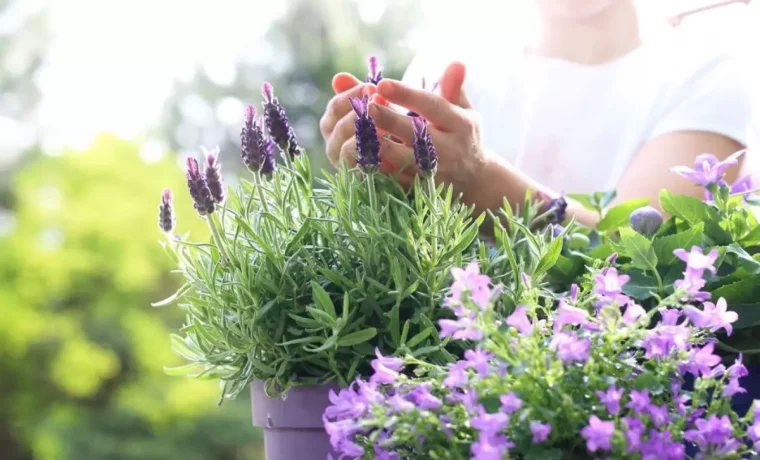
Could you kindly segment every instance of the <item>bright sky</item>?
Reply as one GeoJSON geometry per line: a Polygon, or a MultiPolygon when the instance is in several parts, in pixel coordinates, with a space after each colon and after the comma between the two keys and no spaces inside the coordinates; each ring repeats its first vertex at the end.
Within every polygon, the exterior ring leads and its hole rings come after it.
{"type": "MultiPolygon", "coordinates": [[[[243,54],[249,59],[268,61],[270,52],[260,39],[268,23],[280,14],[283,1],[269,0],[97,0],[50,0],[52,7],[50,14],[53,35],[50,66],[39,79],[44,95],[40,118],[46,149],[54,151],[64,145],[85,146],[98,131],[109,131],[128,138],[139,137],[150,123],[156,119],[173,79],[189,76],[196,65],[202,65],[211,78],[221,83],[231,80],[235,59],[243,54]]],[[[469,0],[465,11],[459,0],[422,0],[427,23],[444,27],[453,20],[460,20],[467,11],[481,16],[467,19],[484,21],[483,27],[505,27],[504,21],[496,15],[482,15],[482,10],[493,8],[495,0],[469,0]]],[[[382,11],[383,0],[358,0],[365,18],[370,20],[382,11]]],[[[511,17],[522,17],[528,0],[508,0],[514,10],[511,17]]],[[[666,0],[640,0],[641,4],[660,5],[666,0]]],[[[532,27],[528,21],[518,21],[509,27],[532,27]]]]}

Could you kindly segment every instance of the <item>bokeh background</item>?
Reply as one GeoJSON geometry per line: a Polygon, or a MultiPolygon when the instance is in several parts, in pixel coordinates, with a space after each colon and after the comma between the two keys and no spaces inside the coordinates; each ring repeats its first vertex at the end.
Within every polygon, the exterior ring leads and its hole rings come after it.
{"type": "MultiPolygon", "coordinates": [[[[520,35],[532,26],[524,16],[528,0],[515,1],[511,8],[486,0],[453,1],[429,0],[0,0],[0,460],[261,460],[261,436],[251,427],[249,401],[245,395],[219,406],[217,383],[167,376],[163,367],[182,364],[171,350],[169,334],[181,325],[182,313],[172,306],[156,310],[148,305],[171,294],[178,285],[167,257],[158,246],[157,205],[162,188],[175,188],[180,230],[203,239],[205,226],[193,215],[180,165],[201,146],[221,145],[224,173],[231,180],[242,171],[237,146],[244,105],[258,102],[261,82],[268,79],[287,108],[301,141],[319,167],[325,167],[317,122],[331,94],[331,78],[339,70],[365,76],[367,56],[379,55],[389,76],[399,77],[414,52],[438,33],[452,34],[463,21],[478,21],[485,27],[509,27],[520,35]]],[[[695,38],[706,34],[731,41],[742,11],[692,26],[695,38]]],[[[656,21],[699,0],[641,0],[650,20],[656,21]]]]}

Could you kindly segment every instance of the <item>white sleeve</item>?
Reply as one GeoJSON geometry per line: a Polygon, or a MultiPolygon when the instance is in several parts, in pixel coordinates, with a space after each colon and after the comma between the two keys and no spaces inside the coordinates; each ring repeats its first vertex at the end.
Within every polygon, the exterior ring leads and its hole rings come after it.
{"type": "Polygon", "coordinates": [[[697,68],[688,75],[673,89],[664,113],[655,126],[650,138],[669,133],[680,131],[701,131],[719,134],[734,140],[743,146],[747,145],[751,122],[751,94],[749,77],[746,67],[738,56],[720,54],[703,61],[697,68]]]}

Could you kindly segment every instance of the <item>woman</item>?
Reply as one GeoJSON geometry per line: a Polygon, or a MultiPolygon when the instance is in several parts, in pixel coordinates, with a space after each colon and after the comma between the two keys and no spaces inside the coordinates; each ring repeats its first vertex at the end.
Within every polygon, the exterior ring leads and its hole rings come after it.
{"type": "MultiPolygon", "coordinates": [[[[701,196],[695,185],[668,172],[675,165],[691,165],[699,154],[710,152],[722,160],[745,147],[750,115],[748,85],[735,58],[703,48],[692,50],[674,36],[655,42],[642,41],[634,0],[536,0],[542,28],[538,42],[511,55],[499,39],[498,29],[480,26],[481,33],[457,34],[453,44],[436,43],[435,48],[444,52],[422,52],[409,67],[404,83],[386,78],[375,87],[342,73],[333,80],[337,95],[331,102],[320,124],[331,162],[354,161],[353,118],[347,98],[373,93],[370,113],[378,128],[391,135],[381,140],[381,153],[386,173],[404,169],[399,180],[409,182],[414,173],[411,156],[412,126],[405,112],[386,106],[386,101],[417,113],[434,125],[430,130],[439,155],[438,179],[452,184],[464,201],[481,211],[500,207],[505,197],[510,203],[520,203],[529,188],[556,197],[560,192],[575,193],[616,190],[619,201],[646,196],[655,206],[660,189],[701,196]],[[433,77],[442,70],[438,94],[418,88],[422,76],[433,77]],[[441,67],[459,54],[466,58],[441,67]],[[465,68],[469,74],[465,85],[465,68]]],[[[571,201],[567,213],[592,226],[599,217],[571,201]]],[[[731,169],[728,179],[733,181],[738,168],[731,169]]]]}

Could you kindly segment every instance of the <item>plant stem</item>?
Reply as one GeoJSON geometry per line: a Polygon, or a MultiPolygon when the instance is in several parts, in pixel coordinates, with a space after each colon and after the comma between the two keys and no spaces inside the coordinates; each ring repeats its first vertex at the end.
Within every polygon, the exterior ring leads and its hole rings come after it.
{"type": "Polygon", "coordinates": [[[265,197],[263,188],[261,187],[262,181],[260,172],[256,172],[254,175],[254,185],[257,190],[261,202],[262,208],[265,212],[269,213],[267,201],[265,197]]]}
{"type": "Polygon", "coordinates": [[[368,185],[369,199],[370,203],[370,207],[373,213],[377,211],[376,204],[376,200],[375,177],[375,173],[368,173],[366,176],[366,180],[368,185]]]}
{"type": "Polygon", "coordinates": [[[658,286],[658,293],[664,292],[663,291],[663,283],[662,279],[660,275],[656,269],[653,269],[653,273],[656,279],[658,286]]]}
{"type": "MultiPolygon", "coordinates": [[[[215,214],[212,214],[206,218],[207,222],[218,250],[221,258],[227,263],[231,263],[231,259],[228,254],[225,247],[224,242],[219,232],[219,228],[217,227],[218,221],[215,214]]],[[[218,224],[221,226],[221,223],[218,224]]]]}

